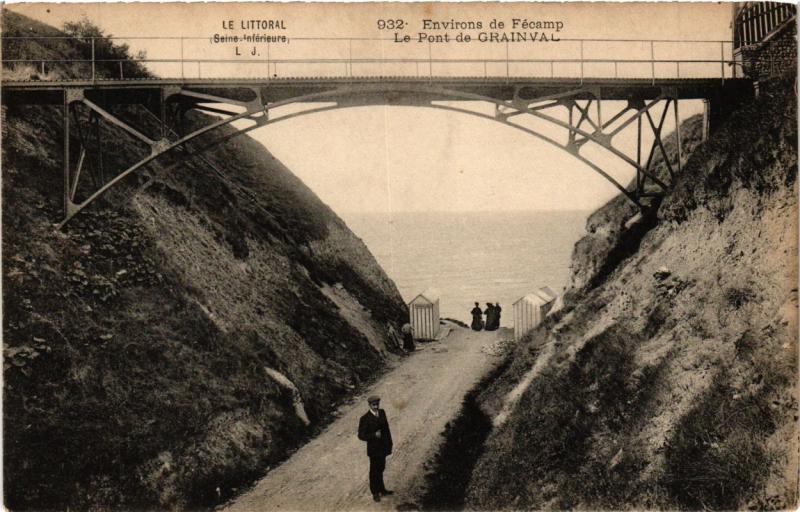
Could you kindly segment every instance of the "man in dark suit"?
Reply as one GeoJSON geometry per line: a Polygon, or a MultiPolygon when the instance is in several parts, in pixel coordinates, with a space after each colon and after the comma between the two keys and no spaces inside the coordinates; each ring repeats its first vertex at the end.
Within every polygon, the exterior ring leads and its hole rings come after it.
{"type": "Polygon", "coordinates": [[[360,418],[358,430],[358,438],[367,443],[367,454],[370,460],[369,479],[370,489],[374,501],[379,502],[381,495],[390,495],[394,492],[385,488],[383,477],[386,457],[392,453],[393,443],[385,411],[379,407],[380,400],[378,396],[373,395],[368,398],[369,411],[360,418]]]}

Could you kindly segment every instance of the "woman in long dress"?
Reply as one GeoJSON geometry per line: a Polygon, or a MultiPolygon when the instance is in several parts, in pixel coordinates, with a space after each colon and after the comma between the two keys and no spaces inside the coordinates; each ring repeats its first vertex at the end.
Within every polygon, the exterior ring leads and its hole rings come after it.
{"type": "Polygon", "coordinates": [[[482,315],[483,313],[479,306],[479,302],[475,302],[475,307],[471,311],[472,319],[471,328],[476,331],[480,331],[484,328],[484,323],[482,319],[482,315]]]}
{"type": "Polygon", "coordinates": [[[406,323],[401,327],[401,331],[403,336],[403,348],[408,352],[415,351],[415,345],[413,337],[414,331],[413,327],[410,323],[406,323]]]}
{"type": "Polygon", "coordinates": [[[496,315],[494,306],[490,303],[486,303],[487,307],[484,312],[486,316],[485,330],[492,331],[496,329],[495,324],[496,315]]]}

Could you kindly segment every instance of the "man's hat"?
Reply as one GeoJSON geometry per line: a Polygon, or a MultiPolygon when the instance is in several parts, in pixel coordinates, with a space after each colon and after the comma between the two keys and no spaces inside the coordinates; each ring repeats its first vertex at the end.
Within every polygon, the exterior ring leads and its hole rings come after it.
{"type": "Polygon", "coordinates": [[[380,401],[380,397],[376,395],[371,395],[367,400],[367,402],[371,404],[372,403],[378,402],[380,401]]]}

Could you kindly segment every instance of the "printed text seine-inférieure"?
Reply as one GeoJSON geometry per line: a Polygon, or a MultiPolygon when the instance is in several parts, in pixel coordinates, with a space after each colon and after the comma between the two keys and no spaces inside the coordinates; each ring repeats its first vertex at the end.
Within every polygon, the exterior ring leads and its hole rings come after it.
{"type": "Polygon", "coordinates": [[[289,39],[286,35],[256,34],[230,35],[214,34],[211,38],[211,42],[215,44],[224,43],[288,43],[289,39]]]}

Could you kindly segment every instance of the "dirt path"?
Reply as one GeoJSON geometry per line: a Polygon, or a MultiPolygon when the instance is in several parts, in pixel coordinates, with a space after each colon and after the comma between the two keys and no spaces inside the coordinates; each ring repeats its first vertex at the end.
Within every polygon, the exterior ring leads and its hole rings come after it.
{"type": "Polygon", "coordinates": [[[340,417],[318,436],[300,449],[287,461],[267,474],[254,488],[237,499],[227,507],[225,511],[309,510],[394,510],[397,506],[417,501],[424,478],[424,464],[435,452],[446,424],[456,415],[466,392],[497,363],[499,358],[486,353],[486,348],[501,337],[510,337],[505,330],[490,332],[475,332],[456,326],[445,340],[424,345],[416,353],[406,358],[354,402],[338,410],[340,417]],[[380,395],[389,420],[394,442],[394,454],[388,458],[384,476],[387,487],[397,492],[394,496],[383,498],[381,503],[374,503],[368,490],[368,461],[365,444],[356,437],[358,421],[367,408],[363,398],[373,393],[380,395]]]}

